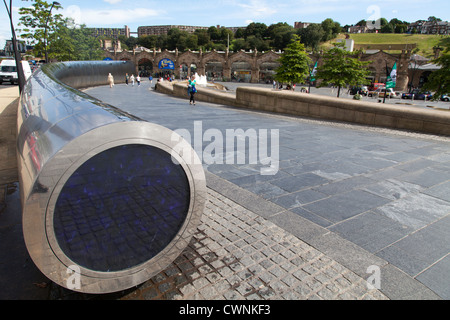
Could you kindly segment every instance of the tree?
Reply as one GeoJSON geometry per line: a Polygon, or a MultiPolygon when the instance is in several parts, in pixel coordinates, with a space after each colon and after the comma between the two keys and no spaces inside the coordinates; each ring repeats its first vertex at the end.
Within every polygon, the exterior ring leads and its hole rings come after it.
{"type": "Polygon", "coordinates": [[[299,29],[297,34],[300,35],[302,43],[304,43],[306,47],[310,48],[314,51],[318,51],[321,40],[324,36],[325,32],[320,24],[311,24],[304,29],[299,29]]]}
{"type": "Polygon", "coordinates": [[[395,26],[389,23],[387,24],[382,27],[381,26],[380,32],[383,33],[394,33],[395,29],[395,26]]]}
{"type": "Polygon", "coordinates": [[[261,39],[265,37],[267,29],[267,25],[263,23],[259,23],[251,22],[246,28],[244,32],[244,37],[246,38],[253,35],[253,36],[261,38],[261,39]]]}
{"type": "Polygon", "coordinates": [[[234,36],[236,39],[240,38],[244,38],[245,29],[243,28],[238,28],[235,33],[234,36]]]}
{"type": "Polygon", "coordinates": [[[200,46],[205,47],[209,45],[210,41],[210,36],[207,30],[202,29],[199,29],[195,30],[194,34],[197,35],[198,46],[200,46]]]}
{"type": "MultiPolygon", "coordinates": [[[[34,0],[34,3],[29,7],[24,7],[19,9],[19,13],[21,16],[19,19],[19,26],[23,26],[24,28],[17,31],[21,33],[20,37],[29,41],[30,44],[34,46],[34,54],[37,56],[43,56],[45,52],[46,46],[45,40],[47,39],[47,51],[52,45],[52,41],[55,37],[50,36],[60,25],[66,21],[61,14],[51,14],[49,9],[53,6],[44,0],[34,0]]],[[[58,4],[54,5],[54,9],[62,9],[61,5],[58,4]]],[[[21,0],[25,2],[30,0],[21,0]]]]}
{"type": "MultiPolygon", "coordinates": [[[[48,58],[61,61],[74,60],[99,60],[103,55],[101,48],[100,41],[91,35],[91,32],[84,24],[76,27],[74,21],[69,18],[64,18],[59,14],[50,15],[50,9],[52,5],[43,0],[35,0],[31,7],[20,8],[19,12],[21,15],[19,24],[25,27],[22,31],[21,37],[29,40],[31,44],[34,44],[34,52],[35,56],[42,56],[46,49],[45,38],[47,39],[47,46],[48,58]]],[[[54,4],[54,9],[63,9],[59,4],[54,4]]]]}
{"type": "MultiPolygon", "coordinates": [[[[145,35],[140,37],[139,36],[137,44],[140,46],[151,49],[152,48],[156,48],[157,46],[158,36],[156,35],[145,35]]],[[[120,37],[125,37],[123,36],[119,36],[119,38],[120,41],[124,42],[124,41],[120,39],[120,37]]]]}
{"type": "Polygon", "coordinates": [[[229,29],[225,27],[221,27],[219,30],[221,40],[224,45],[228,44],[228,40],[229,40],[231,44],[231,40],[232,41],[234,36],[233,32],[229,29]]]}
{"type": "Polygon", "coordinates": [[[324,36],[322,37],[322,41],[326,41],[330,40],[334,38],[340,33],[341,29],[339,22],[336,22],[329,18],[322,21],[321,25],[324,32],[324,36]]]}
{"type": "Polygon", "coordinates": [[[216,26],[210,26],[207,31],[209,35],[211,40],[216,41],[220,40],[220,33],[216,26]]]}
{"type": "Polygon", "coordinates": [[[440,69],[432,72],[428,78],[427,82],[423,85],[425,90],[435,91],[433,98],[435,100],[439,99],[441,95],[450,93],[450,72],[447,70],[450,70],[450,44],[447,42],[446,48],[441,56],[433,61],[433,62],[442,67],[440,69]]]}
{"type": "Polygon", "coordinates": [[[339,96],[341,87],[348,85],[357,85],[364,84],[368,81],[366,78],[370,73],[366,66],[371,63],[370,61],[364,62],[354,57],[352,53],[343,49],[344,45],[343,43],[334,43],[335,46],[324,53],[323,60],[324,60],[323,65],[319,67],[316,77],[323,80],[319,86],[332,85],[338,86],[337,98],[339,96]]]}
{"type": "Polygon", "coordinates": [[[443,21],[439,18],[434,17],[436,16],[430,16],[428,19],[429,22],[436,22],[443,21]]]}
{"type": "Polygon", "coordinates": [[[286,23],[279,23],[269,26],[266,33],[267,37],[271,39],[270,46],[276,50],[282,50],[287,47],[291,40],[292,36],[295,32],[294,28],[286,23]]]}
{"type": "Polygon", "coordinates": [[[300,38],[296,35],[294,35],[291,41],[285,49],[284,52],[278,60],[280,65],[276,70],[275,80],[282,83],[288,83],[292,86],[296,83],[301,83],[305,82],[307,75],[309,75],[309,65],[311,60],[308,56],[305,51],[304,45],[300,42],[300,38]]]}
{"type": "Polygon", "coordinates": [[[103,51],[101,48],[100,41],[91,35],[91,31],[84,25],[81,25],[76,28],[71,28],[65,23],[61,23],[56,31],[52,35],[52,46],[49,52],[49,58],[61,61],[65,61],[96,60],[100,60],[103,56],[103,51]]]}

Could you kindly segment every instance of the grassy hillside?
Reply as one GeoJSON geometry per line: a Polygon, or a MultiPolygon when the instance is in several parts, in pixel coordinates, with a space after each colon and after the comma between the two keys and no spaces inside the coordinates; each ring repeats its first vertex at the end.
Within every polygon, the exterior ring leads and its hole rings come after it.
{"type": "MultiPolygon", "coordinates": [[[[362,44],[406,44],[415,43],[417,44],[416,53],[425,57],[429,58],[433,58],[433,47],[438,45],[443,38],[448,36],[433,35],[411,34],[385,34],[368,33],[364,34],[349,34],[351,39],[355,40],[355,43],[362,44]]],[[[337,38],[345,38],[344,34],[342,34],[337,38]]]]}

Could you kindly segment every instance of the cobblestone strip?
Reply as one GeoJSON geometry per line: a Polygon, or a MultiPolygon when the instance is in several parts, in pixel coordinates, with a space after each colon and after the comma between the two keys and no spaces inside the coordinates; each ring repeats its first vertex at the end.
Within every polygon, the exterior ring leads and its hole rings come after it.
{"type": "Polygon", "coordinates": [[[212,190],[208,189],[208,199],[202,222],[187,249],[167,268],[122,299],[151,299],[180,300],[187,299],[208,300],[215,299],[238,300],[259,300],[338,299],[387,299],[379,290],[368,290],[366,281],[341,265],[287,232],[256,214],[249,211],[212,190]]]}

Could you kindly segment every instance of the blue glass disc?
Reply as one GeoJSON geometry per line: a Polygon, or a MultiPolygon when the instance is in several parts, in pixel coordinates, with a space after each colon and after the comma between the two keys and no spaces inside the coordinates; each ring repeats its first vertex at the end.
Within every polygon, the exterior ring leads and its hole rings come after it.
{"type": "Polygon", "coordinates": [[[61,249],[72,261],[88,269],[107,272],[125,270],[150,260],[168,245],[179,231],[186,218],[190,202],[190,192],[189,183],[183,168],[172,161],[170,154],[158,148],[146,145],[135,144],[116,147],[104,151],[89,159],[74,172],[64,185],[57,200],[54,213],[54,229],[57,241],[61,249]]]}

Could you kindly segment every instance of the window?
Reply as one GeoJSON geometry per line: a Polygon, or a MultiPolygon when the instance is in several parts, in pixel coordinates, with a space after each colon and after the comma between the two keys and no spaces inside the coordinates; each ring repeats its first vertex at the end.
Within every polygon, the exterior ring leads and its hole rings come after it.
{"type": "Polygon", "coordinates": [[[2,66],[1,69],[2,72],[16,72],[16,66],[2,66]]]}

